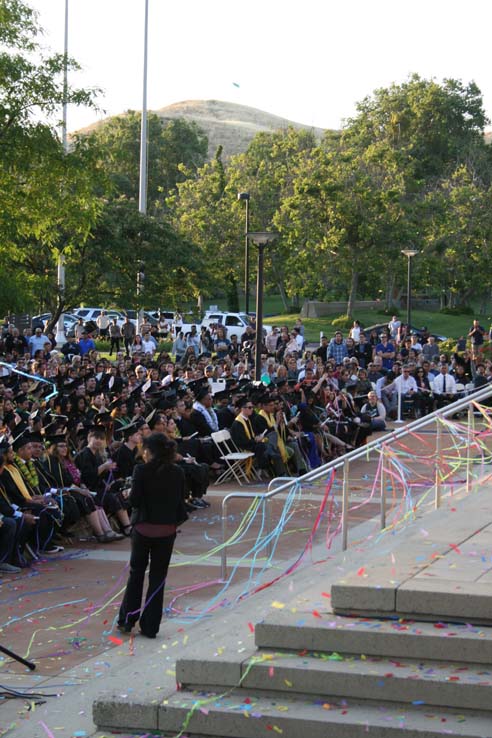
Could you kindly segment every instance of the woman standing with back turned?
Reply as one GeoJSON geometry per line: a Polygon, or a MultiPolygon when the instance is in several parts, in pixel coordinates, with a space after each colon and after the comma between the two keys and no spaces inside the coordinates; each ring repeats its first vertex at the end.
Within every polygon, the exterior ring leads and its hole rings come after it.
{"type": "Polygon", "coordinates": [[[161,433],[154,433],[143,440],[143,452],[144,464],[137,465],[134,470],[131,491],[129,499],[133,509],[132,520],[133,524],[129,579],[119,613],[118,628],[121,632],[129,633],[138,620],[141,633],[149,638],[155,638],[160,626],[163,608],[164,586],[178,526],[187,519],[184,503],[184,473],[175,463],[176,444],[161,433]],[[142,598],[145,573],[150,558],[148,587],[143,607],[142,598]]]}

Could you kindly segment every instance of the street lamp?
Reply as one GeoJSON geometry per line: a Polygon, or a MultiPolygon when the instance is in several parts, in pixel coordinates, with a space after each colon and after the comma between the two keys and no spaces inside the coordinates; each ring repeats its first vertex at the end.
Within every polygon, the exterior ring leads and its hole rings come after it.
{"type": "MultiPolygon", "coordinates": [[[[64,154],[68,154],[67,114],[68,106],[68,28],[69,6],[69,0],[65,0],[64,40],[63,89],[62,133],[62,142],[64,154]]],[[[65,257],[62,250],[58,255],[57,272],[57,285],[60,300],[64,301],[65,297],[65,257]]],[[[66,341],[64,322],[64,312],[62,311],[58,317],[56,334],[55,338],[57,347],[62,347],[66,341]]]]}
{"type": "MultiPolygon", "coordinates": [[[[140,150],[139,185],[139,212],[145,215],[147,212],[147,187],[148,183],[147,154],[148,143],[147,122],[148,113],[147,108],[147,77],[148,55],[148,29],[149,7],[149,0],[145,0],[144,15],[144,47],[143,70],[142,106],[141,121],[140,150]]],[[[137,275],[137,291],[139,304],[136,317],[136,328],[137,332],[141,332],[141,326],[144,321],[143,296],[143,278],[141,279],[142,270],[139,265],[137,275]]]]}
{"type": "Polygon", "coordinates": [[[248,237],[249,225],[249,206],[250,196],[249,192],[239,192],[236,198],[240,201],[245,200],[245,250],[244,279],[245,303],[245,310],[246,314],[249,314],[249,241],[248,237]]]}
{"type": "Polygon", "coordinates": [[[412,257],[416,256],[420,252],[415,249],[404,249],[400,251],[408,259],[407,282],[407,322],[408,330],[411,331],[411,265],[412,257]]]}
{"type": "Polygon", "coordinates": [[[255,380],[261,382],[261,352],[263,333],[263,285],[264,279],[263,275],[264,259],[264,248],[275,241],[281,235],[277,232],[249,232],[245,235],[258,247],[257,291],[256,298],[256,317],[255,380]]]}

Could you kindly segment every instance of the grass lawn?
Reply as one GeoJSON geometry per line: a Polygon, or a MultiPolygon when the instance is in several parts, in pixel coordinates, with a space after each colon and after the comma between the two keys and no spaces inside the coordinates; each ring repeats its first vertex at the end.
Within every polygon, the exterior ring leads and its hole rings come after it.
{"type": "MultiPolygon", "coordinates": [[[[412,324],[418,327],[427,326],[430,331],[447,337],[456,339],[468,333],[472,324],[473,316],[463,315],[453,316],[440,313],[420,310],[412,310],[412,324]]],[[[318,342],[321,331],[329,337],[333,335],[335,329],[331,324],[332,317],[324,318],[307,318],[303,320],[306,330],[307,340],[318,342]]],[[[389,321],[389,317],[375,310],[357,312],[354,317],[359,320],[364,327],[389,321]]],[[[298,315],[294,314],[280,314],[266,317],[264,321],[268,324],[285,324],[292,327],[298,315]]],[[[488,331],[491,319],[489,316],[481,316],[480,321],[481,325],[488,331]]],[[[401,314],[401,319],[405,321],[405,314],[401,314]]]]}

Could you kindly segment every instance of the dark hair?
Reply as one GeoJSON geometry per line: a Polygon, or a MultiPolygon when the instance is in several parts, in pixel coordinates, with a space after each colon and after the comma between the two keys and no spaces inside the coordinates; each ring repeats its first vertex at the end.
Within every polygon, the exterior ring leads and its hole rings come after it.
{"type": "Polygon", "coordinates": [[[147,437],[143,439],[142,447],[148,451],[152,457],[152,461],[158,463],[159,466],[173,464],[176,452],[177,444],[166,436],[164,433],[154,432],[147,437]]]}

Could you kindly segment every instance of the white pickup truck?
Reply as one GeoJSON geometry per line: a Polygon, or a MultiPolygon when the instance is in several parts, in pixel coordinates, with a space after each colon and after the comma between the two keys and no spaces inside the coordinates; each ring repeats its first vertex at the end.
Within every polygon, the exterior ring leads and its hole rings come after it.
{"type": "MultiPolygon", "coordinates": [[[[209,328],[215,325],[220,325],[224,327],[228,338],[232,335],[236,334],[240,338],[245,331],[247,326],[252,324],[250,318],[246,313],[240,313],[213,311],[207,310],[202,321],[193,323],[185,323],[177,321],[173,324],[175,335],[182,331],[185,333],[190,332],[192,325],[195,325],[198,332],[203,327],[209,328]]],[[[271,326],[263,324],[263,329],[267,332],[271,330],[271,326]]]]}

